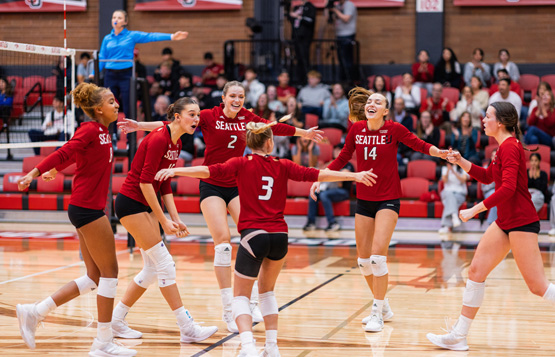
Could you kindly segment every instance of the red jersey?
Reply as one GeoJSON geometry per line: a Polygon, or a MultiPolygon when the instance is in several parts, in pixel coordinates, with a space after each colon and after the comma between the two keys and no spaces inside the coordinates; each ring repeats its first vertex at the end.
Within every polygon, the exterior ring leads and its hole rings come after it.
{"type": "Polygon", "coordinates": [[[399,123],[387,119],[383,126],[375,131],[369,130],[366,119],[353,124],[346,138],[344,147],[339,156],[327,167],[332,170],[339,170],[345,166],[356,150],[357,167],[360,172],[372,169],[377,176],[376,182],[373,186],[357,185],[357,198],[370,201],[381,201],[401,198],[401,188],[397,160],[398,144],[402,143],[416,151],[428,154],[432,145],[420,139],[399,123]]]}
{"type": "Polygon", "coordinates": [[[297,92],[296,88],[291,86],[285,87],[277,86],[277,88],[276,89],[278,98],[287,97],[291,96],[296,97],[297,92]]]}
{"type": "MultiPolygon", "coordinates": [[[[258,116],[243,108],[238,113],[235,118],[231,119],[226,117],[223,111],[223,104],[212,109],[201,110],[199,126],[202,131],[204,140],[206,144],[204,166],[220,163],[224,163],[231,158],[243,156],[246,146],[246,124],[251,121],[268,123],[271,122],[258,116]]],[[[212,177],[202,180],[208,183],[224,187],[232,187],[237,186],[234,177],[229,176],[217,177],[219,178],[212,177]]],[[[296,130],[294,126],[279,123],[271,128],[275,136],[293,136],[296,130]]]]}
{"type": "Polygon", "coordinates": [[[420,64],[418,61],[417,63],[413,63],[412,67],[411,67],[414,80],[414,82],[429,82],[427,83],[433,82],[434,74],[434,68],[433,64],[429,63],[427,65],[427,71],[425,72],[419,72],[420,64]]]}
{"type": "Polygon", "coordinates": [[[446,98],[442,97],[439,103],[433,102],[432,98],[428,98],[422,102],[420,109],[420,113],[426,110],[430,111],[430,112],[434,126],[439,127],[448,117],[444,119],[444,112],[450,112],[454,107],[452,103],[446,98]]]}
{"type": "Polygon", "coordinates": [[[83,123],[77,130],[72,138],[59,149],[48,156],[36,166],[41,174],[53,168],[61,169],[76,161],[76,170],[72,188],[71,198],[69,203],[79,207],[97,210],[104,210],[107,201],[113,155],[112,143],[108,128],[97,122],[93,121],[83,123]]]}
{"type": "MultiPolygon", "coordinates": [[[[225,73],[224,72],[224,66],[220,64],[214,63],[210,66],[205,67],[202,71],[203,76],[206,72],[210,72],[217,75],[225,73]]],[[[216,86],[217,77],[213,77],[215,78],[208,78],[204,79],[204,85],[212,86],[216,86]]]]}
{"type": "Polygon", "coordinates": [[[147,206],[149,205],[144,196],[140,187],[140,183],[147,183],[152,184],[155,192],[160,191],[163,196],[172,193],[171,186],[171,180],[159,181],[153,179],[159,170],[169,168],[175,167],[181,150],[181,139],[175,145],[171,139],[171,133],[168,126],[162,126],[153,131],[143,139],[132,162],[131,168],[119,192],[126,196],[142,203],[147,206]]]}
{"type": "Polygon", "coordinates": [[[526,167],[526,160],[522,144],[515,137],[510,137],[503,142],[498,149],[495,158],[487,169],[477,166],[473,164],[470,171],[468,173],[477,180],[483,183],[488,184],[495,181],[495,192],[482,202],[489,209],[495,206],[498,208],[498,217],[496,221],[499,227],[505,230],[529,224],[539,220],[528,190],[528,177],[526,167]]]}
{"type": "Polygon", "coordinates": [[[290,161],[269,156],[263,156],[254,154],[241,157],[235,157],[222,164],[218,164],[209,166],[210,176],[216,179],[224,180],[228,178],[234,179],[238,187],[241,208],[238,225],[238,231],[241,232],[246,229],[262,229],[268,232],[289,232],[283,213],[285,207],[288,179],[299,181],[317,181],[319,173],[318,169],[302,167],[290,161]]]}

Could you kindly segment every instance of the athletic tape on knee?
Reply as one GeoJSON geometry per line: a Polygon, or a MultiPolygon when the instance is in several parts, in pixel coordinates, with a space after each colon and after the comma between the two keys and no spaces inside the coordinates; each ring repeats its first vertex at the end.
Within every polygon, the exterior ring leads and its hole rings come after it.
{"type": "Polygon", "coordinates": [[[266,316],[279,313],[277,301],[275,297],[274,291],[270,291],[259,295],[259,306],[262,316],[266,316]]]}
{"type": "Polygon", "coordinates": [[[373,274],[372,270],[371,259],[369,258],[364,259],[362,258],[358,258],[358,260],[357,260],[359,268],[363,276],[369,276],[373,274]]]}
{"type": "Polygon", "coordinates": [[[98,295],[108,298],[115,298],[117,289],[118,279],[116,278],[105,278],[101,277],[99,280],[98,289],[98,295]]]}
{"type": "Polygon", "coordinates": [[[214,266],[219,267],[230,267],[231,265],[232,246],[228,243],[222,243],[215,246],[214,266]]]}
{"type": "Polygon", "coordinates": [[[376,277],[380,277],[385,275],[388,274],[387,259],[387,257],[382,255],[371,255],[370,260],[371,258],[372,271],[374,276],[376,277]]]}
{"type": "Polygon", "coordinates": [[[483,301],[485,290],[485,283],[479,283],[472,281],[468,278],[466,285],[463,295],[463,304],[464,306],[477,308],[480,307],[483,301]]]}
{"type": "Polygon", "coordinates": [[[248,315],[252,316],[250,308],[250,302],[248,297],[242,296],[237,296],[233,298],[232,305],[232,310],[234,321],[238,316],[243,315],[248,315]]]}
{"type": "Polygon", "coordinates": [[[171,256],[164,243],[160,242],[158,244],[146,251],[148,255],[152,260],[155,265],[156,270],[157,274],[159,287],[166,287],[172,285],[176,283],[176,271],[175,264],[171,256]]]}
{"type": "Polygon", "coordinates": [[[86,275],[84,275],[74,280],[79,290],[80,295],[84,295],[96,289],[97,287],[96,283],[86,275]]]}
{"type": "Polygon", "coordinates": [[[152,260],[145,251],[141,248],[141,252],[143,259],[144,265],[142,270],[134,277],[134,282],[139,286],[146,289],[157,280],[157,276],[156,268],[152,260]]]}

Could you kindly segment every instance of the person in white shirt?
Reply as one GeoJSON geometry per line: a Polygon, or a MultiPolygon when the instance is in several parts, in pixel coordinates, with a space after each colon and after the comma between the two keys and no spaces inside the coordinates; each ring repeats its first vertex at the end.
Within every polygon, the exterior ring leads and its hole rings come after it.
{"type": "Polygon", "coordinates": [[[484,54],[483,50],[480,48],[475,48],[472,57],[472,61],[465,64],[464,71],[464,80],[466,85],[470,85],[471,78],[474,76],[480,78],[484,87],[489,87],[489,82],[491,78],[490,70],[490,66],[483,62],[484,54]]]}
{"type": "Polygon", "coordinates": [[[473,97],[472,90],[468,85],[463,88],[461,99],[457,102],[456,106],[450,113],[450,120],[456,123],[464,112],[470,112],[471,118],[472,126],[481,129],[482,125],[481,120],[483,113],[480,107],[480,103],[473,97]]]}
{"type": "Polygon", "coordinates": [[[440,195],[443,206],[443,210],[441,222],[441,227],[438,233],[448,233],[453,228],[459,227],[462,223],[458,216],[459,212],[459,207],[466,201],[467,189],[466,181],[467,181],[469,177],[467,173],[458,166],[447,163],[447,165],[442,168],[442,180],[444,184],[444,187],[440,195]]]}
{"type": "Polygon", "coordinates": [[[403,74],[403,80],[402,84],[395,89],[395,98],[403,98],[405,105],[406,110],[411,113],[418,115],[421,102],[421,93],[420,88],[412,83],[414,82],[412,74],[407,72],[403,74]]]}
{"type": "Polygon", "coordinates": [[[507,49],[500,49],[498,54],[499,62],[495,63],[493,67],[493,73],[497,80],[499,79],[497,73],[499,69],[506,69],[510,76],[511,80],[518,82],[520,75],[519,68],[514,62],[510,61],[510,55],[507,49]]]}
{"type": "Polygon", "coordinates": [[[246,100],[245,102],[248,103],[249,107],[253,108],[257,106],[258,99],[261,94],[265,93],[265,85],[258,80],[256,71],[252,68],[247,68],[245,72],[245,78],[242,83],[245,88],[246,100]]]}
{"type": "MultiPolygon", "coordinates": [[[[32,142],[45,141],[65,141],[64,114],[64,104],[63,99],[59,97],[55,97],[53,100],[53,108],[52,112],[48,113],[45,118],[40,130],[36,129],[31,129],[28,134],[30,139],[32,142]]],[[[36,155],[40,155],[40,148],[35,146],[34,151],[36,155]]],[[[68,109],[67,114],[68,118],[72,113],[68,109]]]]}
{"type": "Polygon", "coordinates": [[[499,81],[499,91],[494,93],[489,100],[489,104],[496,102],[508,102],[513,104],[520,118],[520,115],[522,107],[522,101],[520,97],[517,93],[510,91],[510,87],[511,79],[509,78],[504,78],[499,81]]]}

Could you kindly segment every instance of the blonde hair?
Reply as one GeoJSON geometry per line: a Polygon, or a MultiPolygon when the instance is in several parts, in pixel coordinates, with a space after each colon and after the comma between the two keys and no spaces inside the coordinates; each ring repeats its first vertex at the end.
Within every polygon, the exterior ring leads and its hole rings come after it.
{"type": "Polygon", "coordinates": [[[249,122],[246,127],[247,129],[246,139],[248,147],[253,150],[258,150],[262,149],[266,142],[274,136],[270,127],[277,124],[277,122],[266,123],[261,122],[249,122]]]}
{"type": "Polygon", "coordinates": [[[110,92],[110,90],[106,88],[98,86],[92,83],[81,83],[70,93],[74,99],[75,105],[81,108],[90,118],[95,119],[95,114],[94,109],[102,105],[103,101],[104,101],[103,96],[105,92],[110,92]]]}

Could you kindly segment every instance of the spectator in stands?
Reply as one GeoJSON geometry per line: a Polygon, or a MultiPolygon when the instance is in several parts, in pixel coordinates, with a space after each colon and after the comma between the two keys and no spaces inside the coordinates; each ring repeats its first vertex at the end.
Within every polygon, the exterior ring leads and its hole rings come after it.
{"type": "Polygon", "coordinates": [[[303,128],[305,121],[305,116],[298,106],[297,99],[292,96],[288,98],[286,105],[286,114],[292,114],[291,119],[285,122],[286,123],[293,126],[297,128],[303,128]]]}
{"type": "Polygon", "coordinates": [[[266,89],[266,93],[268,96],[268,105],[271,110],[277,114],[282,114],[286,112],[285,106],[282,102],[277,99],[277,89],[275,85],[269,85],[266,89]]]}
{"type": "Polygon", "coordinates": [[[458,227],[462,223],[458,216],[459,212],[459,207],[466,201],[467,189],[466,182],[470,176],[461,168],[448,162],[442,169],[442,180],[444,184],[444,187],[440,195],[443,206],[443,210],[441,222],[441,227],[438,232],[444,234],[449,232],[454,228],[458,227]]]}
{"type": "Polygon", "coordinates": [[[453,108],[454,104],[450,102],[448,98],[442,96],[443,92],[443,86],[437,82],[433,84],[432,91],[432,96],[422,101],[420,108],[420,112],[429,111],[432,115],[432,121],[435,126],[443,128],[445,126],[447,131],[449,131],[450,125],[444,125],[444,123],[449,123],[449,113],[453,108]]]}
{"type": "Polygon", "coordinates": [[[215,87],[217,78],[220,75],[224,75],[224,66],[215,62],[213,56],[212,52],[206,52],[204,55],[204,59],[205,67],[202,71],[202,85],[209,87],[215,87]]]}
{"type": "Polygon", "coordinates": [[[405,105],[405,109],[409,112],[413,114],[418,114],[421,103],[421,93],[420,88],[413,84],[413,78],[412,74],[407,72],[403,74],[403,79],[402,84],[398,86],[395,90],[395,98],[403,98],[405,105]]]}
{"type": "Polygon", "coordinates": [[[282,71],[278,77],[277,98],[286,106],[288,98],[292,96],[296,97],[297,93],[297,89],[289,85],[290,77],[288,71],[282,71]]]}
{"type": "Polygon", "coordinates": [[[386,85],[386,83],[384,77],[380,75],[376,75],[374,78],[372,85],[372,90],[376,93],[382,94],[388,101],[390,104],[392,101],[392,96],[391,92],[387,90],[386,85]]]}
{"type": "MultiPolygon", "coordinates": [[[[335,28],[337,44],[337,54],[340,66],[340,78],[350,82],[357,76],[354,66],[354,43],[356,34],[357,14],[357,9],[354,3],[348,0],[340,0],[336,1],[332,0],[328,0],[328,3],[333,1],[334,7],[326,6],[325,12],[329,11],[335,19],[335,28]]],[[[326,13],[328,19],[330,14],[326,13]]]]}
{"type": "MultiPolygon", "coordinates": [[[[56,96],[60,97],[64,97],[66,93],[65,94],[64,80],[66,72],[65,73],[64,66],[65,66],[64,61],[66,57],[60,56],[57,63],[52,70],[52,75],[56,76],[56,96]]],[[[69,93],[71,88],[70,89],[71,77],[71,70],[72,66],[70,57],[67,57],[67,80],[68,88],[67,92],[69,93]]]]}
{"type": "Polygon", "coordinates": [[[298,94],[297,98],[301,105],[302,112],[314,114],[321,118],[322,117],[323,105],[325,100],[330,97],[330,93],[326,85],[321,83],[321,74],[317,71],[311,71],[307,74],[308,80],[308,85],[302,88],[298,94]]]}
{"type": "Polygon", "coordinates": [[[297,138],[296,146],[295,144],[292,148],[291,154],[294,162],[302,166],[316,168],[320,152],[319,146],[309,139],[302,138],[297,138]]]}
{"type": "Polygon", "coordinates": [[[444,48],[442,52],[442,56],[436,65],[434,71],[434,82],[439,82],[445,87],[449,87],[460,88],[461,82],[461,66],[457,59],[456,55],[451,48],[444,48]]]}
{"type": "Polygon", "coordinates": [[[305,80],[307,74],[310,69],[310,47],[313,39],[316,16],[316,8],[309,0],[302,0],[300,4],[294,7],[289,13],[289,19],[292,25],[292,39],[294,43],[295,53],[297,64],[296,77],[300,83],[305,80]]]}
{"type": "Polygon", "coordinates": [[[555,102],[553,92],[550,90],[546,90],[538,100],[538,105],[531,113],[527,120],[528,128],[524,137],[525,144],[541,144],[553,147],[553,138],[555,135],[555,108],[554,110],[555,102]]]}
{"type": "Polygon", "coordinates": [[[159,83],[163,94],[167,96],[171,96],[177,89],[179,80],[177,76],[176,77],[172,71],[172,67],[171,62],[167,61],[168,62],[163,62],[160,66],[159,73],[155,73],[154,76],[155,81],[159,83]]]}
{"type": "Polygon", "coordinates": [[[88,80],[90,76],[94,71],[94,62],[89,60],[91,60],[91,57],[88,52],[83,52],[80,56],[80,61],[77,68],[77,81],[78,83],[82,83],[87,80],[88,80]]]}
{"type": "MultiPolygon", "coordinates": [[[[417,125],[416,136],[420,139],[436,147],[440,147],[440,129],[434,126],[432,120],[431,113],[427,111],[423,111],[421,115],[417,125]]],[[[414,152],[411,156],[411,161],[414,160],[428,159],[439,162],[435,157],[431,157],[423,154],[419,152],[414,152]]]]}
{"type": "Polygon", "coordinates": [[[512,104],[515,108],[520,118],[520,116],[522,105],[522,101],[519,95],[511,91],[510,90],[510,85],[511,81],[508,77],[500,80],[499,85],[499,91],[490,96],[489,104],[496,102],[508,102],[512,104]]]}
{"type": "Polygon", "coordinates": [[[542,97],[544,92],[547,91],[552,91],[551,85],[547,82],[540,82],[540,83],[537,88],[536,95],[536,97],[530,102],[529,109],[529,113],[531,114],[537,107],[538,103],[538,99],[542,97]]]}
{"type": "Polygon", "coordinates": [[[399,97],[394,100],[393,110],[389,112],[390,119],[402,124],[404,126],[411,132],[415,132],[416,128],[415,123],[416,122],[414,114],[408,113],[405,109],[405,104],[403,98],[399,97]]]}
{"type": "MultiPolygon", "coordinates": [[[[495,181],[493,181],[489,184],[480,183],[483,194],[485,200],[495,192],[495,181]]],[[[492,224],[497,218],[497,205],[488,210],[488,214],[486,222],[487,222],[488,226],[492,224]]],[[[486,169],[494,160],[496,155],[497,149],[493,149],[491,155],[489,162],[485,165],[483,165],[486,169]]]]}
{"type": "Polygon", "coordinates": [[[345,132],[347,132],[349,111],[348,100],[345,95],[343,87],[341,84],[337,83],[332,86],[332,95],[328,98],[324,100],[323,111],[322,117],[319,121],[319,128],[337,128],[345,132]]]}
{"type": "Polygon", "coordinates": [[[256,107],[259,96],[265,92],[265,85],[260,82],[257,78],[257,74],[254,68],[250,67],[245,70],[245,78],[242,83],[245,88],[245,98],[246,96],[245,104],[249,105],[249,107],[256,107]]]}
{"type": "Polygon", "coordinates": [[[158,96],[163,94],[159,83],[155,81],[155,82],[152,83],[149,90],[150,102],[151,103],[155,103],[158,96]]]}
{"type": "Polygon", "coordinates": [[[471,78],[474,76],[478,77],[481,81],[484,87],[488,87],[491,78],[490,69],[489,65],[483,62],[484,55],[484,51],[480,48],[474,48],[472,55],[472,60],[465,65],[464,70],[464,80],[467,85],[470,84],[471,78]]]}
{"type": "MultiPolygon", "coordinates": [[[[511,81],[510,90],[514,92],[520,96],[522,94],[520,85],[518,83],[511,79],[511,81]]],[[[496,72],[498,80],[499,79],[510,78],[509,74],[506,69],[501,68],[496,72]]],[[[492,84],[489,90],[489,94],[491,95],[498,91],[498,85],[499,84],[496,83],[492,84]]]]}
{"type": "Polygon", "coordinates": [[[152,121],[163,121],[167,120],[167,110],[171,102],[169,97],[165,95],[159,95],[154,103],[154,112],[152,115],[152,121]]]}
{"type": "Polygon", "coordinates": [[[160,72],[161,65],[166,62],[170,63],[171,67],[171,73],[172,77],[177,78],[178,78],[182,70],[181,71],[181,66],[180,61],[174,58],[173,57],[173,52],[172,48],[168,47],[164,47],[166,48],[163,48],[161,54],[162,60],[155,70],[155,74],[159,74],[160,72]]]}
{"type": "Polygon", "coordinates": [[[478,102],[481,109],[484,115],[487,108],[489,104],[489,99],[490,95],[489,95],[488,91],[484,90],[481,81],[478,77],[474,76],[471,79],[470,87],[472,91],[473,98],[478,102]]]}
{"type": "Polygon", "coordinates": [[[478,140],[478,135],[479,129],[472,126],[471,115],[469,112],[463,112],[452,129],[451,140],[451,145],[454,150],[458,150],[467,159],[478,166],[481,165],[481,160],[477,152],[476,147],[478,140]]]}
{"type": "Polygon", "coordinates": [[[192,74],[186,72],[182,72],[178,79],[178,83],[176,87],[173,91],[171,96],[172,102],[174,102],[183,97],[191,97],[194,95],[193,90],[194,89],[193,84],[192,74]]]}
{"type": "Polygon", "coordinates": [[[493,72],[497,81],[499,78],[497,75],[499,69],[505,69],[508,73],[512,81],[517,82],[520,77],[520,73],[518,67],[514,62],[510,61],[510,55],[508,49],[500,49],[498,54],[499,62],[495,63],[493,67],[493,72]]]}
{"type": "Polygon", "coordinates": [[[217,79],[216,80],[216,88],[212,90],[209,94],[208,98],[206,100],[206,106],[209,108],[217,106],[222,102],[223,88],[224,90],[225,85],[228,81],[226,77],[223,75],[219,75],[217,79]]]}
{"type": "Polygon", "coordinates": [[[529,167],[527,171],[528,177],[528,189],[531,195],[532,201],[537,213],[541,209],[544,203],[548,188],[548,177],[547,173],[540,168],[541,156],[540,154],[535,152],[530,155],[529,162],[529,167]]]}
{"type": "Polygon", "coordinates": [[[274,148],[272,152],[271,156],[273,156],[285,159],[291,159],[291,148],[290,150],[291,144],[290,137],[284,136],[274,136],[273,138],[274,144],[274,148]]]}
{"type": "Polygon", "coordinates": [[[457,122],[464,112],[470,113],[472,126],[481,130],[482,126],[481,120],[483,113],[479,103],[472,94],[472,90],[468,85],[463,88],[461,99],[457,103],[454,109],[449,112],[451,122],[457,122]]]}
{"type": "Polygon", "coordinates": [[[269,108],[268,95],[265,93],[263,93],[259,96],[256,107],[254,108],[253,113],[260,117],[261,117],[268,120],[274,121],[276,120],[275,113],[269,108]]]}
{"type": "MultiPolygon", "coordinates": [[[[341,202],[350,199],[351,182],[342,182],[338,183],[334,182],[332,183],[321,184],[319,193],[316,193],[317,201],[309,197],[309,205],[306,225],[303,227],[303,231],[312,231],[316,229],[316,218],[318,211],[318,202],[322,203],[328,224],[325,230],[327,232],[333,232],[341,229],[340,225],[335,218],[333,207],[333,203],[341,202]]],[[[344,145],[340,144],[333,148],[333,159],[338,157],[344,145]]],[[[351,172],[355,172],[353,165],[349,161],[341,171],[351,172]]],[[[325,166],[330,165],[327,162],[325,166]]]]}
{"type": "Polygon", "coordinates": [[[6,123],[10,116],[13,106],[13,90],[11,84],[8,80],[0,76],[0,133],[3,128],[3,124],[6,123]]]}
{"type": "Polygon", "coordinates": [[[427,50],[420,50],[417,57],[418,62],[412,64],[412,74],[416,85],[422,88],[425,88],[430,94],[432,91],[432,85],[434,77],[434,68],[433,64],[429,63],[429,54],[427,50]]]}
{"type": "MultiPolygon", "coordinates": [[[[35,129],[31,129],[28,134],[30,139],[32,142],[47,141],[65,141],[64,114],[64,102],[62,97],[56,96],[53,100],[53,110],[48,114],[46,116],[43,122],[40,130],[35,129]]],[[[38,146],[34,148],[35,155],[40,155],[40,149],[38,146]]],[[[71,110],[68,110],[68,116],[71,115],[71,110]]]]}

